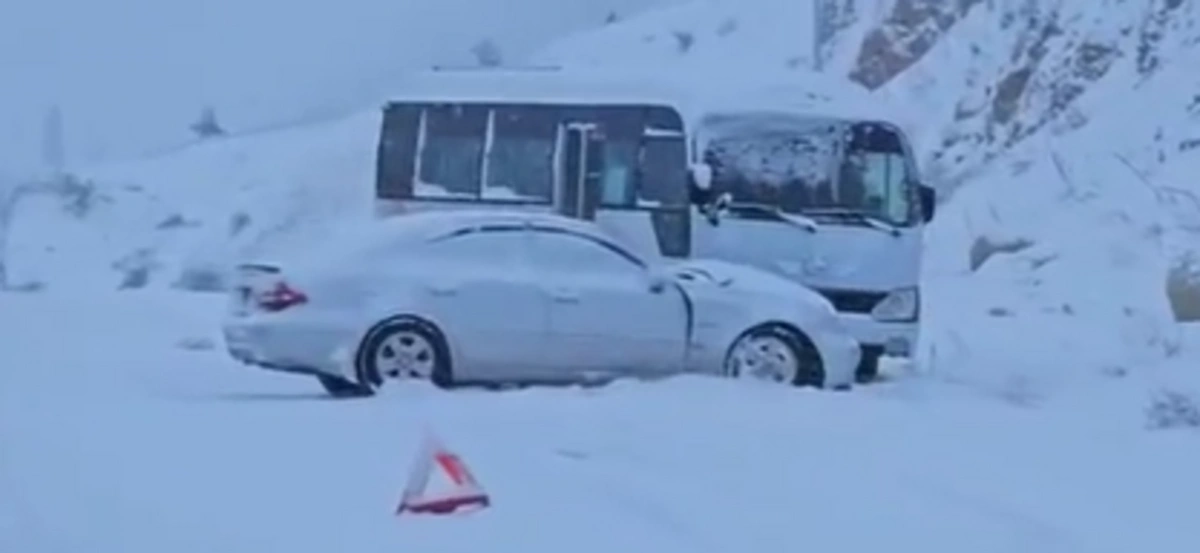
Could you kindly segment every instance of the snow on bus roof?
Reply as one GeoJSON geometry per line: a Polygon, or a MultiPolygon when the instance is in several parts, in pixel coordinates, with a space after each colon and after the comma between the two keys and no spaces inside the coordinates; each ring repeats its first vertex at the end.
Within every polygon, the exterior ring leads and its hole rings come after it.
{"type": "Polygon", "coordinates": [[[688,72],[643,71],[590,68],[548,68],[526,69],[477,69],[421,71],[409,74],[391,99],[397,102],[521,102],[551,104],[621,105],[660,105],[674,107],[687,121],[695,121],[714,113],[773,112],[857,120],[889,120],[884,103],[854,83],[804,71],[787,71],[774,74],[752,71],[741,74],[725,72],[718,76],[688,72]]]}

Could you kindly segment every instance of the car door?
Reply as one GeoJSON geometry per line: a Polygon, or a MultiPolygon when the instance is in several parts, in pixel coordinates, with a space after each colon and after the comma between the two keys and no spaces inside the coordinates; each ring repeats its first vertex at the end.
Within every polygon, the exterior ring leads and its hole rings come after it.
{"type": "Polygon", "coordinates": [[[454,371],[459,380],[514,381],[544,378],[551,367],[538,352],[548,337],[548,298],[529,269],[528,261],[529,233],[519,224],[492,224],[458,230],[433,240],[418,261],[424,265],[424,303],[450,336],[455,350],[454,371]]]}
{"type": "Polygon", "coordinates": [[[682,367],[686,339],[687,305],[681,291],[671,284],[654,290],[645,263],[618,245],[594,236],[553,227],[531,227],[532,263],[549,300],[550,355],[565,370],[583,376],[645,376],[676,371],[682,367]]]}

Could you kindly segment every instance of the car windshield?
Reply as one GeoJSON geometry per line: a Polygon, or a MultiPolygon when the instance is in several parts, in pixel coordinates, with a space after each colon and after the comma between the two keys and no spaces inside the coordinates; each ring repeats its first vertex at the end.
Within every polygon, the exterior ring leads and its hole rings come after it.
{"type": "Polygon", "coordinates": [[[914,180],[900,135],[883,126],[867,123],[848,124],[838,120],[770,115],[738,115],[707,118],[701,131],[706,141],[704,159],[713,169],[712,186],[717,190],[730,193],[735,203],[767,205],[785,212],[815,217],[855,214],[901,226],[912,224],[914,220],[914,180]]]}

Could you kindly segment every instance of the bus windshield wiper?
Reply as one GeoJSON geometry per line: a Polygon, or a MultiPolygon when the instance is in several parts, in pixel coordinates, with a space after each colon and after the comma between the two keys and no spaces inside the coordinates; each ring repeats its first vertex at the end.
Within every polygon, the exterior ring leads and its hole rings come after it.
{"type": "Polygon", "coordinates": [[[805,209],[805,213],[820,216],[826,216],[848,218],[874,229],[887,233],[893,236],[899,236],[901,232],[899,227],[888,221],[878,216],[865,211],[846,208],[813,208],[809,209],[805,209]]]}
{"type": "Polygon", "coordinates": [[[748,216],[753,218],[768,219],[781,222],[804,229],[810,232],[816,232],[820,226],[817,221],[805,215],[786,213],[777,206],[768,204],[744,202],[733,202],[728,205],[727,210],[732,213],[742,216],[748,216]]]}

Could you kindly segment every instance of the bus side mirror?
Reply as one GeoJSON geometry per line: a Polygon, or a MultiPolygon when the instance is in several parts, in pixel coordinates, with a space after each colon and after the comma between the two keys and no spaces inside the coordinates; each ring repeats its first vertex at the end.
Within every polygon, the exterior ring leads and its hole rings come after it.
{"type": "Polygon", "coordinates": [[[923,218],[926,223],[930,222],[934,215],[936,208],[936,190],[931,186],[920,184],[918,187],[920,205],[923,218]]]}
{"type": "Polygon", "coordinates": [[[696,163],[689,166],[689,185],[699,191],[707,191],[711,190],[711,184],[713,173],[711,166],[705,163],[696,163]]]}
{"type": "Polygon", "coordinates": [[[727,209],[730,199],[729,194],[716,195],[712,189],[712,182],[713,172],[711,166],[705,163],[694,163],[688,167],[688,184],[690,200],[706,218],[712,226],[718,226],[723,212],[727,209]]]}

